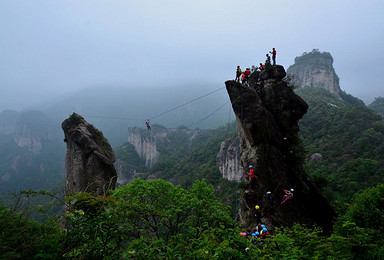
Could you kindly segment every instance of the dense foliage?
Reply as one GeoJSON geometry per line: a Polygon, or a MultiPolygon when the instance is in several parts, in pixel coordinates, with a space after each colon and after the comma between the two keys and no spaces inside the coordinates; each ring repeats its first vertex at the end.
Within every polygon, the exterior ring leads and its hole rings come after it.
{"type": "Polygon", "coordinates": [[[309,104],[309,111],[300,122],[300,133],[309,156],[315,153],[320,153],[323,157],[323,161],[308,163],[307,170],[314,180],[323,190],[325,194],[334,204],[337,210],[344,208],[343,203],[349,202],[355,193],[359,192],[368,187],[372,187],[383,181],[384,175],[384,124],[381,117],[373,111],[361,104],[359,100],[343,93],[344,100],[340,100],[330,93],[322,89],[306,88],[296,92],[309,104]]]}
{"type": "Polygon", "coordinates": [[[368,107],[370,108],[379,114],[384,117],[384,98],[380,97],[376,98],[375,99],[368,107]]]}
{"type": "Polygon", "coordinates": [[[39,224],[26,218],[15,209],[0,207],[0,259],[57,259],[64,258],[87,259],[382,259],[384,255],[384,202],[384,184],[369,189],[354,198],[346,213],[337,220],[334,233],[327,237],[323,236],[319,228],[296,225],[290,228],[277,228],[264,239],[248,236],[241,236],[238,229],[233,229],[233,221],[228,207],[220,203],[213,194],[213,187],[202,181],[197,181],[187,190],[162,180],[145,181],[138,178],[130,184],[118,188],[106,197],[95,197],[87,193],[72,194],[66,198],[67,211],[63,218],[51,219],[39,224]]]}

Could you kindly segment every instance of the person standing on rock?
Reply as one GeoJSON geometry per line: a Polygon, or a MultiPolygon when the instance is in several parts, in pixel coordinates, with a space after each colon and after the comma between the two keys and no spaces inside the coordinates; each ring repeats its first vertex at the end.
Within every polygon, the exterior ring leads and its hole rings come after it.
{"type": "Polygon", "coordinates": [[[282,199],[282,200],[281,204],[285,203],[285,202],[293,197],[293,193],[291,193],[295,190],[293,189],[289,189],[291,190],[284,190],[285,194],[282,199]]]}
{"type": "Polygon", "coordinates": [[[246,70],[244,72],[244,79],[245,79],[243,84],[247,84],[248,86],[248,79],[251,73],[250,68],[246,68],[246,70]]]}
{"type": "Polygon", "coordinates": [[[240,66],[238,65],[236,70],[236,74],[235,81],[238,82],[240,81],[240,79],[242,72],[240,66]]]}
{"type": "Polygon", "coordinates": [[[260,62],[259,70],[262,71],[263,71],[265,66],[261,63],[260,62]]]}
{"type": "Polygon", "coordinates": [[[267,66],[271,65],[271,59],[268,53],[266,55],[265,66],[267,66]]]}
{"type": "Polygon", "coordinates": [[[272,58],[273,64],[271,65],[276,65],[276,53],[277,53],[274,47],[270,53],[272,54],[272,58]]]}

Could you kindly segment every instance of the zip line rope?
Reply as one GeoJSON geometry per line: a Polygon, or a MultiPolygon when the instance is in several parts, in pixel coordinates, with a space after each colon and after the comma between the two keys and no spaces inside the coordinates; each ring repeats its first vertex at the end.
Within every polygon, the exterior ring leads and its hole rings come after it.
{"type": "Polygon", "coordinates": [[[224,89],[226,87],[220,87],[220,88],[213,91],[207,94],[201,96],[192,100],[175,107],[159,114],[154,116],[148,119],[151,120],[155,118],[159,117],[165,114],[175,110],[186,105],[196,101],[202,98],[212,94],[219,91],[220,90],[224,89]]]}
{"type": "MultiPolygon", "coordinates": [[[[149,118],[147,119],[151,120],[153,119],[161,116],[177,109],[194,102],[203,98],[219,91],[225,88],[226,87],[220,87],[220,88],[208,93],[198,97],[194,99],[182,104],[175,107],[166,111],[156,115],[149,118]]],[[[100,118],[109,119],[125,120],[134,121],[142,121],[146,119],[143,119],[132,118],[120,117],[104,116],[90,115],[83,115],[86,117],[100,118]]],[[[218,111],[215,111],[211,114],[213,114],[218,111]]],[[[206,119],[205,117],[204,119],[200,121],[202,121],[206,119]]],[[[210,116],[211,116],[210,114],[207,118],[210,116]]],[[[229,101],[225,102],[228,103],[229,101]]],[[[223,107],[225,105],[224,103],[223,107]]],[[[219,110],[221,107],[218,109],[219,110]]]]}
{"type": "Polygon", "coordinates": [[[197,122],[188,126],[191,128],[194,126],[198,125],[202,122],[207,119],[211,116],[217,112],[222,108],[228,103],[229,103],[229,100],[227,101],[222,105],[210,114],[197,122]]]}

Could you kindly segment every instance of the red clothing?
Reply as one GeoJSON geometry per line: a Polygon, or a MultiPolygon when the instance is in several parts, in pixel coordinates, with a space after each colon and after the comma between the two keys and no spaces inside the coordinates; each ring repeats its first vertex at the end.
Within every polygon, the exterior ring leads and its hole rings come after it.
{"type": "Polygon", "coordinates": [[[244,71],[245,78],[246,77],[248,77],[251,73],[252,72],[248,69],[244,71]]]}
{"type": "Polygon", "coordinates": [[[272,56],[275,57],[276,55],[276,50],[274,50],[276,49],[272,50],[272,56]]]}
{"type": "Polygon", "coordinates": [[[249,178],[254,178],[254,170],[252,169],[250,169],[249,176],[249,178]]]}

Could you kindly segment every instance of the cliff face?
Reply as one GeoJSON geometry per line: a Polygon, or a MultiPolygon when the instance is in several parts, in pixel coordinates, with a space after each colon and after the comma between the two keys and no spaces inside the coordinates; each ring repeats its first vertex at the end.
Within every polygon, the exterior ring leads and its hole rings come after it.
{"type": "Polygon", "coordinates": [[[237,126],[241,142],[241,153],[240,162],[244,172],[248,172],[248,166],[253,165],[255,177],[251,179],[243,175],[243,179],[247,184],[240,201],[239,218],[242,227],[253,227],[256,223],[255,212],[255,206],[259,204],[263,214],[262,222],[274,226],[291,226],[295,223],[307,224],[311,225],[316,224],[322,226],[326,232],[331,229],[334,214],[326,199],[321,195],[313,183],[303,171],[302,166],[301,151],[298,136],[298,122],[306,112],[308,107],[304,100],[295,94],[283,79],[285,71],[280,65],[270,67],[261,73],[253,73],[250,78],[250,87],[231,81],[226,81],[226,86],[237,120],[237,126]],[[294,188],[294,197],[283,204],[280,204],[285,190],[289,190],[294,188]],[[270,206],[265,196],[269,190],[275,198],[275,207],[270,206]],[[258,77],[262,79],[261,91],[256,92],[256,81],[258,77]]]}
{"type": "Polygon", "coordinates": [[[240,151],[240,138],[235,138],[232,140],[228,139],[223,142],[220,147],[220,151],[217,157],[217,164],[222,177],[231,181],[235,181],[239,182],[243,179],[244,173],[243,169],[239,163],[240,151]]]}
{"type": "Polygon", "coordinates": [[[107,140],[100,131],[96,129],[90,124],[85,121],[80,115],[73,113],[69,118],[63,121],[62,126],[65,136],[65,141],[67,144],[67,149],[65,161],[66,166],[65,189],[66,193],[77,192],[89,192],[95,195],[104,195],[110,189],[114,189],[117,178],[117,174],[113,164],[115,160],[114,153],[107,140]]]}
{"type": "Polygon", "coordinates": [[[306,86],[316,87],[325,89],[337,96],[341,100],[340,94],[339,94],[341,90],[339,84],[339,79],[333,67],[333,59],[330,53],[326,52],[322,52],[322,53],[315,49],[311,52],[305,53],[301,56],[295,58],[295,63],[288,68],[287,74],[294,76],[294,81],[300,89],[306,86]]]}

